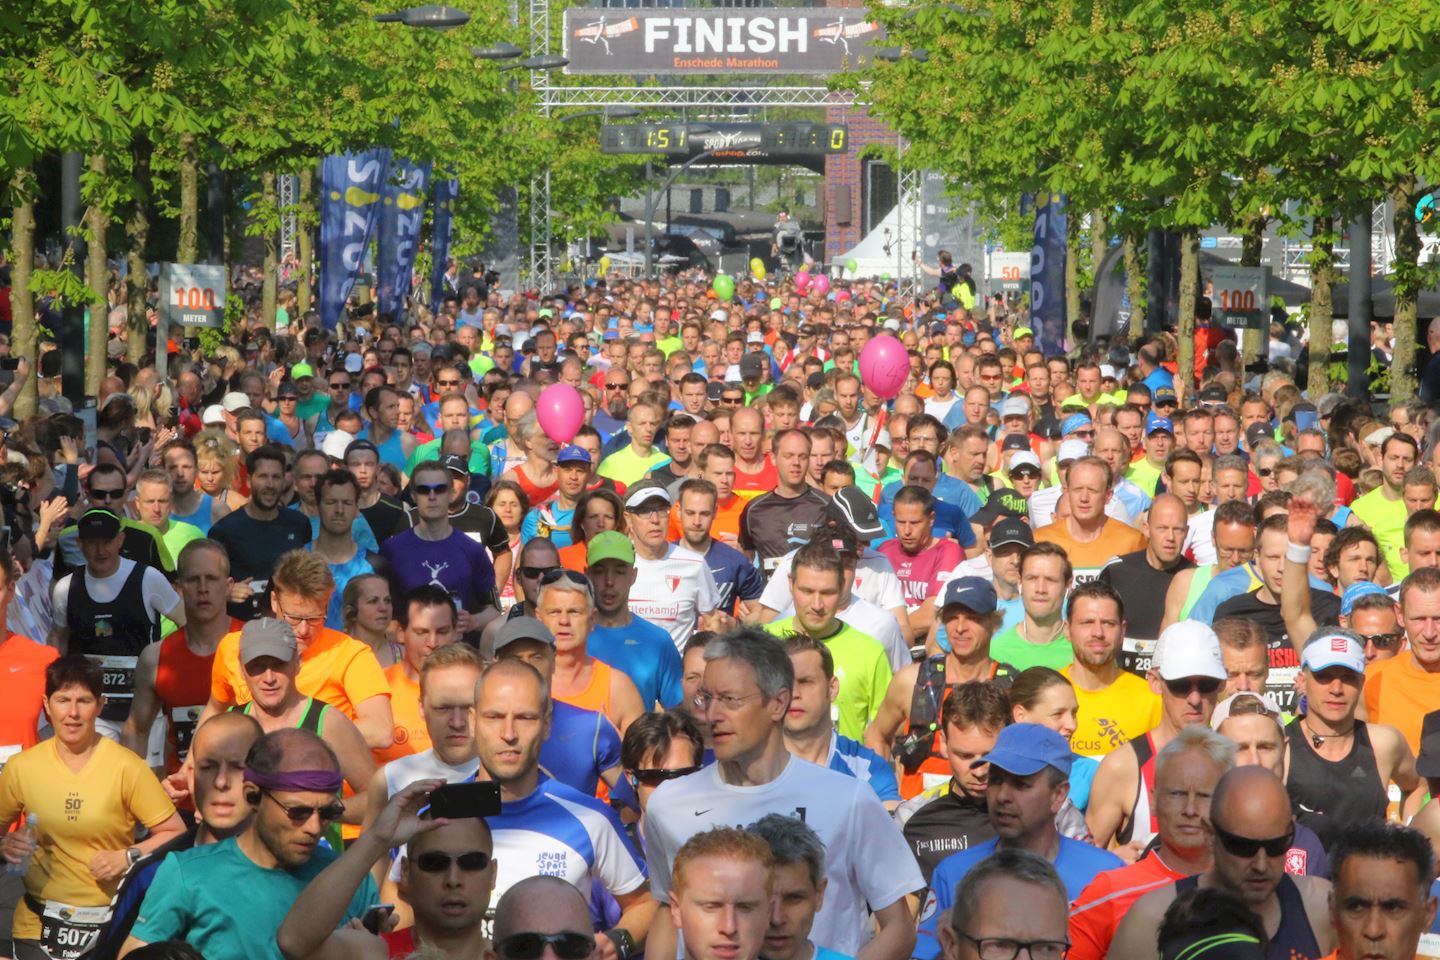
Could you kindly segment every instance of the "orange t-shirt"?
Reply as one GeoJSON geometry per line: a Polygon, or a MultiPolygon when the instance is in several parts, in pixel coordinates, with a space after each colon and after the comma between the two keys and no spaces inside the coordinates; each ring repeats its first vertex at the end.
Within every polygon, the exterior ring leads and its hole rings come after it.
{"type": "Polygon", "coordinates": [[[1072,585],[1096,578],[1103,566],[1115,557],[1143,549],[1148,545],[1148,539],[1138,530],[1111,517],[1107,517],[1100,536],[1092,541],[1081,543],[1073,539],[1069,533],[1066,517],[1034,530],[1035,542],[1048,542],[1057,544],[1065,550],[1074,568],[1072,585]]]}
{"type": "MultiPolygon", "coordinates": [[[[368,646],[339,631],[321,627],[303,652],[296,685],[300,692],[329,704],[354,721],[357,705],[375,696],[390,697],[390,688],[378,661],[368,646]]],[[[239,630],[225,635],[217,649],[212,670],[211,694],[215,701],[243,706],[252,700],[239,661],[239,630]]]]}
{"type": "MultiPolygon", "coordinates": [[[[740,517],[747,502],[744,497],[733,493],[728,504],[717,504],[716,512],[711,525],[711,537],[717,540],[722,540],[722,534],[729,534],[730,538],[727,542],[734,544],[738,539],[740,517]]],[[[677,506],[672,506],[667,539],[673,543],[681,542],[683,535],[677,506]]],[[[563,563],[563,549],[561,553],[563,563]]]]}
{"type": "Polygon", "coordinates": [[[1404,735],[1412,752],[1418,754],[1424,717],[1440,703],[1440,672],[1427,672],[1414,662],[1413,652],[1406,650],[1392,658],[1372,662],[1367,666],[1364,690],[1364,698],[1369,722],[1387,724],[1395,727],[1404,735]]]}
{"type": "Polygon", "coordinates": [[[58,649],[9,632],[0,645],[0,714],[0,767],[14,754],[39,743],[37,729],[43,707],[46,667],[59,657],[58,649]]]}
{"type": "Polygon", "coordinates": [[[588,565],[587,556],[588,548],[586,542],[578,542],[559,549],[558,553],[561,566],[567,569],[582,573],[586,571],[588,565]]]}
{"type": "Polygon", "coordinates": [[[429,749],[432,743],[420,704],[420,686],[418,680],[412,680],[406,675],[404,662],[398,662],[385,670],[384,674],[389,686],[394,724],[392,745],[384,750],[373,751],[375,762],[379,765],[429,749]]]}

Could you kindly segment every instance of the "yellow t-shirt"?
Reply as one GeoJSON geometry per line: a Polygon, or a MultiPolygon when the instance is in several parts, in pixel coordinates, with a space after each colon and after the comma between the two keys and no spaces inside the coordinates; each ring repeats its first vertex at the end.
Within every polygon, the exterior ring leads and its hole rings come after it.
{"type": "MultiPolygon", "coordinates": [[[[1087,691],[1072,685],[1078,704],[1077,728],[1071,739],[1072,750],[1078,754],[1100,758],[1128,741],[1158,726],[1161,719],[1161,701],[1145,680],[1123,670],[1111,685],[1100,691],[1087,691]]],[[[1068,666],[1059,671],[1069,680],[1072,667],[1068,666]]]]}
{"type": "MultiPolygon", "coordinates": [[[[339,710],[352,720],[356,719],[356,705],[376,696],[390,696],[390,687],[374,653],[363,643],[335,630],[320,628],[301,656],[301,664],[296,684],[302,694],[313,697],[339,710]]],[[[218,646],[212,668],[212,696],[219,702],[240,705],[248,704],[252,698],[239,663],[239,646],[240,632],[226,634],[218,646]]]]}
{"type": "MultiPolygon", "coordinates": [[[[55,740],[47,740],[13,757],[0,774],[0,823],[8,824],[29,814],[36,814],[39,845],[24,879],[27,896],[43,901],[54,900],[76,906],[105,906],[112,900],[120,879],[102,883],[94,878],[88,865],[96,852],[124,850],[135,844],[135,823],[154,829],[177,812],[143,758],[111,740],[102,738],[81,772],[73,772],[60,757],[55,740]]],[[[12,936],[17,939],[39,939],[39,918],[22,900],[16,909],[12,936]]]]}
{"type": "Polygon", "coordinates": [[[420,684],[406,676],[404,663],[396,663],[384,671],[389,685],[394,726],[392,745],[386,749],[373,751],[374,759],[378,766],[396,759],[430,749],[432,743],[420,704],[420,684]]]}

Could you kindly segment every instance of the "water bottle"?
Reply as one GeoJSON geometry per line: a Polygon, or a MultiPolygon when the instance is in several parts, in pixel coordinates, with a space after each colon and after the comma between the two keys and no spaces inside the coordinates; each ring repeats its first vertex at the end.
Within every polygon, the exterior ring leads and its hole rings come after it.
{"type": "MultiPolygon", "coordinates": [[[[28,871],[33,855],[33,849],[31,854],[27,855],[20,863],[6,863],[6,872],[11,875],[22,876],[28,871]]],[[[25,823],[26,831],[32,839],[38,839],[35,835],[35,829],[38,823],[38,815],[34,813],[26,814],[25,823]]]]}

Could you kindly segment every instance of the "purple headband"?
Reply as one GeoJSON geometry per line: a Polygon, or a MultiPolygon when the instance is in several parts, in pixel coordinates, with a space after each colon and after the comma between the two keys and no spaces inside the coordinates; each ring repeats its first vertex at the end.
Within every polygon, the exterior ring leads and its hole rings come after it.
{"type": "Polygon", "coordinates": [[[343,782],[342,774],[331,770],[296,770],[265,773],[246,767],[243,776],[244,781],[254,784],[263,789],[286,792],[321,792],[330,793],[339,791],[343,782]]]}

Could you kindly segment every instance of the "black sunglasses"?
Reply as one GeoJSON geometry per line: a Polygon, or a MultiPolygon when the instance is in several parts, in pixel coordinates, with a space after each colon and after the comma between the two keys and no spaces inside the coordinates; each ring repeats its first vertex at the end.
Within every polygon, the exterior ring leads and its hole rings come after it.
{"type": "Polygon", "coordinates": [[[298,826],[305,824],[314,816],[318,815],[322,823],[341,821],[345,811],[344,804],[338,800],[320,807],[308,805],[288,806],[282,803],[268,790],[261,790],[262,794],[270,799],[282,810],[293,825],[298,826]]]}
{"type": "Polygon", "coordinates": [[[331,389],[349,389],[351,386],[351,382],[346,381],[344,382],[331,382],[329,385],[331,389]]]}
{"type": "Polygon", "coordinates": [[[1193,690],[1207,696],[1214,694],[1220,689],[1223,681],[1210,677],[1190,677],[1178,680],[1165,680],[1164,682],[1171,695],[1177,697],[1187,697],[1193,690]]]}
{"type": "Polygon", "coordinates": [[[631,771],[631,775],[639,784],[649,787],[656,787],[666,781],[690,775],[702,769],[699,765],[669,770],[661,769],[638,769],[631,771]]]}
{"type": "Polygon", "coordinates": [[[1264,477],[1269,477],[1275,472],[1273,468],[1256,468],[1255,473],[1256,471],[1257,476],[1264,477]]]}
{"type": "Polygon", "coordinates": [[[563,932],[555,934],[515,933],[496,942],[497,953],[508,960],[537,960],[543,955],[546,945],[551,946],[559,960],[586,960],[595,950],[595,940],[593,936],[576,932],[563,932]]]}
{"type": "Polygon", "coordinates": [[[457,864],[461,871],[469,873],[484,871],[491,862],[491,855],[483,851],[471,851],[452,856],[442,851],[427,851],[418,855],[414,861],[417,868],[424,873],[442,873],[448,871],[452,863],[457,864]]]}
{"type": "Polygon", "coordinates": [[[450,491],[450,484],[412,484],[412,488],[415,492],[417,496],[438,495],[450,491]]]}
{"type": "Polygon", "coordinates": [[[721,396],[721,402],[728,405],[742,405],[744,402],[743,396],[739,397],[729,396],[721,396]]]}
{"type": "Polygon", "coordinates": [[[1234,857],[1251,858],[1263,849],[1267,857],[1276,858],[1286,855],[1294,840],[1295,832],[1293,828],[1284,835],[1265,839],[1257,839],[1240,836],[1226,831],[1212,820],[1211,825],[1223,848],[1234,857]]]}
{"type": "Polygon", "coordinates": [[[561,580],[566,580],[590,592],[593,586],[587,575],[561,567],[547,568],[539,577],[539,585],[544,586],[555,583],[561,580]]]}
{"type": "Polygon", "coordinates": [[[88,498],[93,501],[123,499],[125,495],[125,491],[123,488],[114,490],[94,489],[86,491],[88,498]]]}
{"type": "Polygon", "coordinates": [[[1398,645],[1404,635],[1401,631],[1368,635],[1360,635],[1360,639],[1365,643],[1372,644],[1378,649],[1388,649],[1398,645]]]}
{"type": "Polygon", "coordinates": [[[605,385],[606,389],[615,390],[627,389],[629,385],[628,383],[607,383],[605,385]]]}

